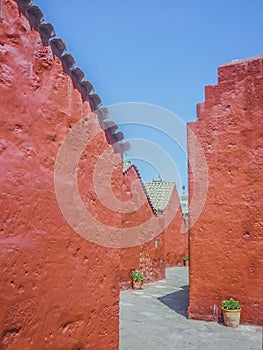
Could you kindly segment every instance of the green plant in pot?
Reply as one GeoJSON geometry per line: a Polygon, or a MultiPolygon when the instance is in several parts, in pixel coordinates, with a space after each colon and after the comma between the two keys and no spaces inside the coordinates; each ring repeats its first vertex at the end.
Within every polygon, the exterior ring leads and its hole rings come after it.
{"type": "Polygon", "coordinates": [[[189,266],[189,256],[187,255],[185,255],[183,259],[184,260],[184,264],[185,266],[189,266]]]}
{"type": "Polygon", "coordinates": [[[231,298],[222,301],[222,308],[223,312],[224,324],[227,326],[234,327],[238,327],[240,323],[240,317],[241,309],[238,300],[231,298]]]}
{"type": "Polygon", "coordinates": [[[133,289],[141,289],[144,281],[145,279],[144,275],[137,270],[133,271],[132,270],[131,277],[132,281],[132,285],[133,289]]]}

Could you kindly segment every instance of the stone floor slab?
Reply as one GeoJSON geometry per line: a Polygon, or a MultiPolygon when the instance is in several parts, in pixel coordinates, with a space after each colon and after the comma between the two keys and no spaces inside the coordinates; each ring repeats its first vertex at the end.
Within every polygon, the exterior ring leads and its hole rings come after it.
{"type": "Polygon", "coordinates": [[[162,282],[160,289],[160,282],[153,283],[145,285],[144,289],[139,292],[135,292],[131,290],[121,292],[120,315],[120,350],[175,350],[179,349],[192,350],[262,350],[262,327],[258,327],[247,325],[242,325],[237,328],[232,328],[213,322],[196,321],[187,319],[188,297],[188,268],[182,267],[167,269],[167,279],[162,282]]]}

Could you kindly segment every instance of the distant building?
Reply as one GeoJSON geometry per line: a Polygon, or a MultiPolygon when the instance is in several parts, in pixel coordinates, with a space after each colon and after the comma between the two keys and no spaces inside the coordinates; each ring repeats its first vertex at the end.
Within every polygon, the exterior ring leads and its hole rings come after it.
{"type": "Polygon", "coordinates": [[[160,234],[144,244],[120,250],[120,257],[121,266],[120,277],[120,284],[122,290],[130,287],[130,272],[135,269],[140,269],[145,276],[147,281],[156,281],[165,277],[165,267],[172,266],[183,266],[183,257],[188,253],[188,234],[185,230],[185,223],[179,203],[180,202],[175,182],[169,182],[163,181],[160,177],[150,182],[143,182],[136,166],[129,161],[124,161],[123,166],[124,184],[127,188],[127,192],[131,191],[133,181],[139,180],[134,190],[138,192],[144,192],[146,200],[140,210],[140,215],[126,214],[122,219],[123,223],[132,223],[135,219],[137,224],[143,224],[150,219],[160,226],[161,230],[160,234]]]}
{"type": "MultiPolygon", "coordinates": [[[[165,210],[170,200],[174,188],[176,189],[176,182],[167,182],[161,179],[160,175],[157,179],[150,182],[142,182],[143,187],[149,203],[154,211],[155,215],[162,214],[165,210]]],[[[183,218],[188,218],[188,195],[185,194],[185,186],[182,187],[183,194],[179,197],[182,213],[183,218]]],[[[123,162],[123,173],[125,174],[133,165],[130,161],[123,162]]]]}
{"type": "Polygon", "coordinates": [[[183,195],[179,196],[179,198],[180,202],[183,215],[183,217],[187,217],[188,215],[188,195],[183,195]]]}
{"type": "Polygon", "coordinates": [[[174,189],[175,189],[175,182],[167,182],[162,180],[159,175],[158,179],[154,180],[151,182],[145,182],[143,183],[147,198],[151,205],[156,215],[161,214],[162,214],[168,205],[174,189]]]}

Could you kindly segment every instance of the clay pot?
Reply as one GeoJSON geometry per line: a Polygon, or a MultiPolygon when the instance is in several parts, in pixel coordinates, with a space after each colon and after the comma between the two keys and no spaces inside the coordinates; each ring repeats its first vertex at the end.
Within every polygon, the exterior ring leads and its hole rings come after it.
{"type": "Polygon", "coordinates": [[[184,266],[188,267],[189,265],[189,261],[184,261],[184,266]]]}
{"type": "Polygon", "coordinates": [[[223,313],[224,323],[226,326],[233,327],[238,327],[240,323],[240,317],[241,309],[235,310],[227,310],[223,309],[223,313]]]}
{"type": "Polygon", "coordinates": [[[132,288],[137,290],[142,289],[143,283],[143,281],[141,280],[132,280],[132,288]]]}

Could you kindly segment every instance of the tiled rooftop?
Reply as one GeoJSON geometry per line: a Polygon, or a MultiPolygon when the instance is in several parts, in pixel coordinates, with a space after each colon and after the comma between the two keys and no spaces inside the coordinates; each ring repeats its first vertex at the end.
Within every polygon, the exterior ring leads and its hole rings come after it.
{"type": "Polygon", "coordinates": [[[125,161],[127,162],[123,162],[123,174],[124,174],[134,165],[129,161],[125,161]]]}
{"type": "Polygon", "coordinates": [[[144,185],[145,190],[148,198],[151,203],[152,206],[156,212],[161,212],[165,210],[168,205],[170,199],[174,188],[176,183],[172,182],[168,182],[164,181],[160,178],[156,179],[158,180],[154,180],[151,182],[145,182],[144,185]]]}
{"type": "Polygon", "coordinates": [[[156,214],[164,211],[168,205],[174,188],[175,188],[175,182],[168,182],[164,181],[159,177],[158,179],[151,182],[142,182],[139,172],[135,165],[130,162],[131,161],[123,162],[123,174],[127,173],[132,167],[134,167],[140,179],[147,198],[149,203],[152,208],[153,212],[156,214]]]}

